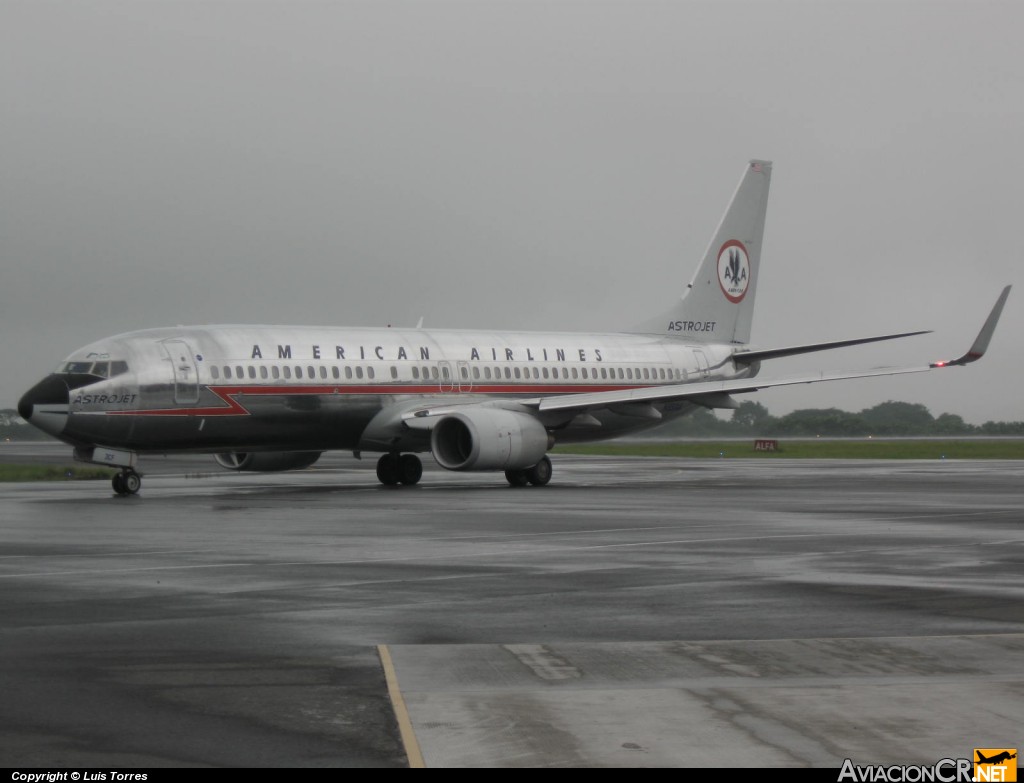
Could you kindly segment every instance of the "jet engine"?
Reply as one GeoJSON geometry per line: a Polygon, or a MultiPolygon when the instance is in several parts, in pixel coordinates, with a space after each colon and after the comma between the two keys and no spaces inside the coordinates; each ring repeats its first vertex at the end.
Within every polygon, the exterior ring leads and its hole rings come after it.
{"type": "Polygon", "coordinates": [[[441,417],[431,431],[431,450],[436,461],[444,468],[455,471],[520,470],[531,467],[541,460],[553,443],[543,424],[527,414],[496,408],[470,408],[441,417]]]}
{"type": "Polygon", "coordinates": [[[224,468],[236,471],[261,471],[266,472],[298,469],[307,467],[315,463],[320,457],[322,452],[228,452],[214,455],[217,463],[224,468]]]}

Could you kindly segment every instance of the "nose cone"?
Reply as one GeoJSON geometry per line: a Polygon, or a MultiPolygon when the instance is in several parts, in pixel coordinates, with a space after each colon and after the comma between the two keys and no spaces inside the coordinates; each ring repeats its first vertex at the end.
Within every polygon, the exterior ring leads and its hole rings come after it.
{"type": "Polygon", "coordinates": [[[50,375],[35,385],[23,395],[18,404],[18,414],[35,426],[52,435],[59,435],[66,427],[69,404],[69,389],[63,377],[56,375],[50,375]]]}

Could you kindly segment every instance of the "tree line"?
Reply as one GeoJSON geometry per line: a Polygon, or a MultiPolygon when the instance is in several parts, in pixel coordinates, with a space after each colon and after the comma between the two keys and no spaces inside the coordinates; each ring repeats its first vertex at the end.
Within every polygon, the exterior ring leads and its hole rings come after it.
{"type": "Polygon", "coordinates": [[[764,405],[753,401],[744,401],[732,413],[731,418],[720,419],[707,409],[701,408],[682,418],[665,424],[654,432],[661,435],[682,437],[733,436],[771,437],[782,436],[800,437],[919,436],[1024,435],[1024,421],[1001,422],[988,421],[981,425],[968,424],[960,415],[944,413],[936,417],[922,404],[897,401],[888,401],[854,413],[835,408],[819,409],[800,409],[779,417],[773,416],[764,405]]]}

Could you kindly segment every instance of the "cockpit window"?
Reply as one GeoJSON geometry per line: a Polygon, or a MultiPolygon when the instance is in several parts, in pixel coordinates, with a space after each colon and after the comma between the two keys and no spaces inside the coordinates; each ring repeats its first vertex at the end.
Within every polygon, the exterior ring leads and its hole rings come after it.
{"type": "Polygon", "coordinates": [[[57,370],[58,373],[67,374],[91,375],[101,378],[113,377],[128,372],[128,364],[124,361],[72,361],[66,363],[57,370]]]}

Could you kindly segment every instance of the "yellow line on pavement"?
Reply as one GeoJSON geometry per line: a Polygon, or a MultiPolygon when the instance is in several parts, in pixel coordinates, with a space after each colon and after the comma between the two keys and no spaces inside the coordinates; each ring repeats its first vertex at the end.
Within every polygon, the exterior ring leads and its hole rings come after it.
{"type": "Polygon", "coordinates": [[[408,760],[410,768],[425,768],[425,763],[403,697],[399,688],[397,677],[388,647],[382,644],[377,646],[378,652],[383,668],[393,709],[398,722],[401,737],[408,760]]]}

